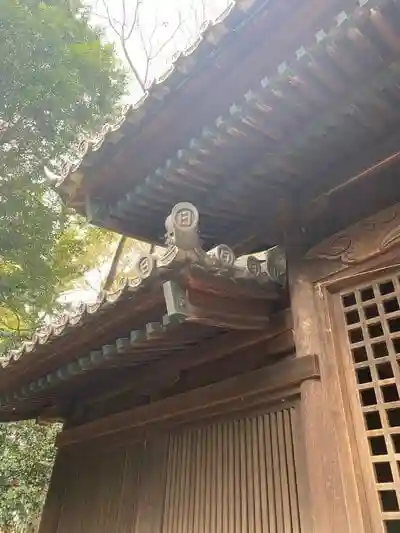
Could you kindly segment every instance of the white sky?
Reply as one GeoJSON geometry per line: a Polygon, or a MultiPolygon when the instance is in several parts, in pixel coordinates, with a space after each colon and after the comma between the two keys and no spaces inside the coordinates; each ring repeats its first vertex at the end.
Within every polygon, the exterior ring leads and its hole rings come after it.
{"type": "MultiPolygon", "coordinates": [[[[117,52],[126,65],[118,37],[110,26],[108,21],[110,17],[115,28],[120,31],[124,17],[124,5],[125,7],[125,31],[129,31],[137,3],[140,4],[136,27],[128,41],[127,46],[130,57],[142,77],[146,69],[147,60],[144,48],[155,53],[162,47],[162,51],[151,62],[148,77],[148,81],[161,76],[169,67],[175,54],[185,49],[193,43],[199,35],[202,25],[207,21],[214,21],[232,1],[228,0],[88,0],[95,14],[92,19],[94,23],[99,25],[105,29],[105,35],[107,40],[115,43],[117,52]],[[179,26],[179,31],[173,31],[179,26]],[[172,33],[174,38],[169,40],[172,33]],[[168,44],[164,47],[166,40],[168,44]]],[[[140,88],[133,82],[128,100],[133,103],[140,98],[141,94],[140,88]]]]}

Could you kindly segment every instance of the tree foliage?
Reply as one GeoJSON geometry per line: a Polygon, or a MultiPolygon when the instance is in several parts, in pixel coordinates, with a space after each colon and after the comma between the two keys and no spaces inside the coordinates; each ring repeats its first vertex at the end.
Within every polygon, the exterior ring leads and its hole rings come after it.
{"type": "Polygon", "coordinates": [[[43,503],[50,476],[55,454],[54,441],[58,428],[54,426],[39,426],[32,422],[21,422],[5,425],[0,425],[0,532],[5,533],[27,533],[35,530],[43,503]]]}
{"type": "Polygon", "coordinates": [[[26,0],[2,0],[0,6],[0,181],[0,330],[19,328],[29,330],[36,324],[42,313],[52,309],[58,291],[76,277],[90,264],[88,245],[91,239],[99,237],[99,231],[86,227],[61,206],[59,199],[43,178],[43,166],[50,161],[62,161],[64,154],[73,157],[72,143],[80,133],[84,135],[97,127],[106,117],[114,112],[116,103],[124,91],[124,73],[116,61],[113,49],[110,45],[102,44],[98,32],[88,25],[86,13],[79,2],[26,0]]]}
{"type": "MultiPolygon", "coordinates": [[[[115,113],[115,106],[125,89],[125,74],[118,64],[112,47],[101,42],[99,33],[88,25],[87,15],[79,0],[0,0],[0,324],[0,341],[14,341],[30,333],[43,317],[53,312],[58,294],[97,260],[95,252],[101,244],[108,245],[111,237],[98,229],[89,227],[62,206],[57,196],[43,177],[43,167],[51,161],[56,165],[66,157],[74,157],[73,142],[79,134],[85,135],[96,129],[106,119],[115,113]]],[[[43,502],[54,456],[54,436],[57,429],[22,423],[0,425],[0,531],[8,533],[29,532],[34,526],[43,502]]]]}

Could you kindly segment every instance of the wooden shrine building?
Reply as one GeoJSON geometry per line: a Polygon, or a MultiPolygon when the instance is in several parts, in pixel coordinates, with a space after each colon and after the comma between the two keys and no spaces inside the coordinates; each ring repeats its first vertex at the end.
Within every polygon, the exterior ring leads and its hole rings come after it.
{"type": "Polygon", "coordinates": [[[0,421],[35,418],[43,422],[63,420],[51,485],[42,518],[41,533],[400,533],[400,0],[238,0],[213,24],[207,26],[191,49],[177,57],[171,70],[114,126],[107,126],[96,139],[82,144],[82,161],[67,168],[55,185],[66,203],[97,225],[165,247],[161,253],[140,256],[137,277],[126,281],[117,292],[101,295],[97,302],[64,316],[23,345],[0,371],[0,421]]]}

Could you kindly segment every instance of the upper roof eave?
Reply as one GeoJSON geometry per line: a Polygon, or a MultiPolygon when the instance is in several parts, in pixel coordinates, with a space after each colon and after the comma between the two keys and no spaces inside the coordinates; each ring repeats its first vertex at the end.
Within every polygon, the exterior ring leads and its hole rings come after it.
{"type": "MultiPolygon", "coordinates": [[[[136,114],[133,110],[127,110],[127,117],[98,144],[94,144],[94,151],[85,144],[83,152],[88,151],[77,170],[71,173],[59,190],[70,199],[70,205],[82,213],[94,212],[96,216],[91,219],[94,223],[148,242],[159,243],[162,235],[155,231],[171,205],[170,201],[187,200],[196,203],[204,216],[205,240],[209,246],[222,241],[234,246],[247,239],[252,227],[260,226],[260,220],[255,220],[253,214],[268,210],[270,224],[279,223],[280,201],[285,193],[289,197],[293,190],[320,189],[320,177],[332,169],[332,178],[340,174],[344,179],[350,169],[333,167],[331,161],[326,168],[316,170],[311,184],[310,173],[315,170],[306,164],[318,142],[322,145],[320,153],[335,153],[335,146],[350,132],[355,120],[367,133],[371,130],[370,140],[376,145],[376,133],[381,125],[376,119],[377,113],[391,124],[397,115],[395,108],[387,112],[388,106],[381,96],[396,90],[400,70],[399,51],[393,34],[381,28],[390,27],[390,17],[381,13],[389,5],[398,5],[397,0],[365,0],[357,7],[351,6],[351,13],[339,12],[336,17],[331,16],[325,28],[316,34],[312,46],[295,48],[276,67],[276,71],[262,78],[235,103],[227,102],[227,111],[201,130],[200,135],[189,138],[160,165],[147,174],[132,176],[132,185],[106,206],[93,195],[93,205],[86,204],[85,187],[105,168],[105,176],[112,171],[111,166],[101,167],[104,143],[112,150],[125,135],[124,130],[136,114]],[[318,111],[298,129],[292,128],[288,141],[283,137],[275,153],[265,149],[266,157],[247,168],[239,170],[241,176],[231,176],[232,168],[221,177],[217,172],[215,178],[209,180],[209,173],[225,152],[228,160],[239,139],[268,137],[271,117],[268,102],[274,94],[284,93],[276,112],[297,115],[294,110],[303,96],[307,101],[303,104],[318,111]],[[321,79],[326,71],[326,59],[331,62],[350,83],[344,94],[336,96],[337,87],[344,84],[342,79],[335,79],[335,69],[328,74],[326,86],[321,93],[321,79]],[[389,53],[384,57],[381,70],[364,79],[369,67],[379,55],[382,44],[394,53],[392,60],[389,53]],[[357,51],[371,51],[371,57],[366,59],[363,75],[355,84],[349,69],[363,70],[365,61],[357,61],[357,51]],[[370,35],[361,33],[366,20],[371,22],[382,43],[371,41],[370,35]],[[342,54],[338,66],[338,57],[333,57],[337,45],[350,47],[348,57],[342,54]],[[320,109],[327,88],[328,97],[333,96],[327,108],[320,109]],[[315,85],[304,87],[302,75],[309,79],[317,78],[315,85]],[[208,179],[213,195],[203,194],[208,179]],[[289,96],[297,90],[301,93],[291,102],[289,96]],[[315,72],[319,67],[322,55],[322,72],[315,72]],[[305,170],[301,166],[303,157],[306,161],[305,170]],[[263,200],[273,198],[268,206],[263,200]],[[337,123],[344,129],[338,132],[337,123]]],[[[279,243],[279,230],[267,227],[263,245],[279,243]]],[[[363,170],[363,161],[356,161],[356,173],[363,170]]],[[[154,108],[151,99],[147,102],[150,110],[154,108]]],[[[360,145],[350,143],[356,151],[360,145]]],[[[237,7],[227,14],[228,20],[237,7]]],[[[140,120],[141,108],[137,112],[140,120]]]]}
{"type": "Polygon", "coordinates": [[[95,137],[82,139],[78,146],[77,161],[64,163],[60,176],[56,176],[50,172],[46,171],[48,179],[53,181],[58,192],[73,207],[77,208],[82,207],[80,201],[75,202],[75,195],[83,181],[85,170],[96,165],[101,159],[101,152],[105,145],[116,146],[124,136],[127,129],[132,136],[134,130],[138,128],[147,115],[153,114],[175,90],[181,87],[185,80],[191,76],[200,62],[212,58],[218,48],[228,41],[233,31],[256,13],[260,6],[267,6],[272,0],[232,0],[221,14],[213,21],[205,21],[196,40],[185,49],[175,55],[169,68],[149,86],[144,94],[135,104],[124,106],[119,118],[113,123],[106,123],[95,137]]]}

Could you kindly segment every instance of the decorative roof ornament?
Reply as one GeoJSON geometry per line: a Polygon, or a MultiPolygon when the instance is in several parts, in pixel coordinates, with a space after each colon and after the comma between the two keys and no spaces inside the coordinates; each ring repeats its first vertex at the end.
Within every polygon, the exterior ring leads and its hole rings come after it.
{"type": "Polygon", "coordinates": [[[269,320],[269,302],[279,297],[280,292],[276,285],[285,283],[286,263],[283,251],[279,246],[255,256],[244,256],[236,258],[232,249],[222,244],[208,251],[202,250],[200,234],[200,213],[192,203],[180,202],[173,207],[165,222],[166,232],[165,240],[167,247],[163,255],[149,254],[140,254],[136,266],[137,276],[131,279],[123,280],[115,292],[101,292],[94,304],[81,304],[71,313],[65,313],[37,332],[29,342],[24,342],[18,350],[13,350],[3,368],[19,364],[22,357],[38,350],[49,349],[57,352],[57,348],[50,345],[57,339],[76,333],[77,328],[85,327],[97,319],[106,320],[104,313],[113,313],[121,300],[133,300],[142,288],[163,287],[167,313],[160,322],[147,323],[141,330],[132,331],[129,338],[118,339],[112,344],[106,344],[74,360],[63,362],[61,366],[37,378],[10,394],[0,395],[0,408],[15,405],[54,387],[82,372],[87,371],[142,345],[181,323],[186,321],[215,326],[248,329],[262,329],[269,320]],[[219,294],[224,300],[236,294],[232,299],[232,305],[223,310],[192,299],[194,286],[208,287],[213,297],[219,294]],[[238,306],[242,296],[246,299],[253,298],[258,302],[254,307],[238,314],[238,306]],[[261,309],[258,303],[264,300],[261,309]]]}
{"type": "Polygon", "coordinates": [[[201,246],[200,227],[200,215],[198,209],[190,202],[180,202],[173,207],[165,222],[166,233],[165,240],[167,247],[162,255],[152,254],[140,254],[136,265],[137,277],[121,280],[117,290],[110,292],[100,292],[95,302],[88,304],[82,303],[72,312],[65,312],[45,327],[35,333],[30,341],[24,342],[18,349],[10,351],[10,357],[5,366],[15,363],[25,354],[30,353],[64,335],[67,331],[84,325],[87,319],[111,307],[151,283],[156,277],[163,282],[169,280],[171,272],[189,271],[199,269],[214,275],[237,281],[255,283],[259,285],[284,285],[286,276],[286,261],[283,249],[278,246],[255,256],[250,255],[237,258],[229,246],[222,244],[208,251],[203,250],[201,246]]]}
{"type": "Polygon", "coordinates": [[[196,207],[192,204],[188,202],[180,202],[174,206],[167,218],[165,224],[166,231],[165,240],[167,247],[166,251],[158,260],[158,264],[164,266],[169,266],[174,262],[185,262],[197,265],[206,268],[214,270],[230,270],[234,277],[242,277],[245,272],[247,276],[261,275],[261,269],[254,268],[254,261],[259,262],[254,258],[247,263],[240,262],[236,264],[236,258],[232,249],[228,246],[224,244],[220,244],[207,252],[202,249],[199,228],[200,215],[196,207]],[[252,271],[247,267],[252,263],[252,271]]]}
{"type": "Polygon", "coordinates": [[[196,207],[192,204],[188,202],[182,202],[175,205],[171,212],[168,216],[165,223],[166,233],[166,244],[170,246],[176,246],[181,249],[187,251],[200,248],[199,225],[199,213],[196,207]]]}

